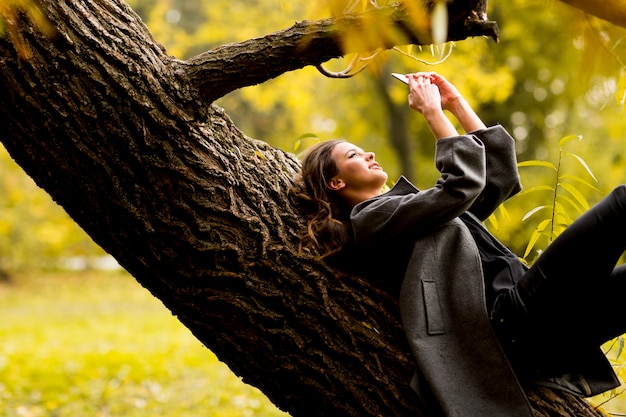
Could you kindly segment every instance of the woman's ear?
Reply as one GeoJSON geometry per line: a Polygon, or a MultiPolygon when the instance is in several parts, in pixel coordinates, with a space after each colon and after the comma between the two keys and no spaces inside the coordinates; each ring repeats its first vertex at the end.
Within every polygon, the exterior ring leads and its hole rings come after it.
{"type": "Polygon", "coordinates": [[[345,187],[346,185],[344,181],[338,178],[333,178],[327,183],[328,188],[334,191],[337,191],[345,187]]]}

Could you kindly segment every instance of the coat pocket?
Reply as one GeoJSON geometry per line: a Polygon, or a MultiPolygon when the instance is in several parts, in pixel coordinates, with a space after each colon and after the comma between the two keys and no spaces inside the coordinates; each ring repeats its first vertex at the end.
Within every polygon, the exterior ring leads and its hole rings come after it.
{"type": "Polygon", "coordinates": [[[429,335],[437,335],[445,333],[444,321],[436,284],[435,280],[421,280],[423,292],[427,326],[427,331],[429,335]]]}

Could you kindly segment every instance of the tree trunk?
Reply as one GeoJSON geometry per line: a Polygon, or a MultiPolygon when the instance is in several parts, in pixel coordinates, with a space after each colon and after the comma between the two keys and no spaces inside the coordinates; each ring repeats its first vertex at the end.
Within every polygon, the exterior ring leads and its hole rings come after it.
{"type": "MultiPolygon", "coordinates": [[[[261,389],[276,405],[294,416],[375,416],[422,415],[408,383],[414,367],[398,317],[397,302],[373,284],[297,253],[297,242],[305,224],[284,195],[299,164],[295,157],[245,136],[211,100],[225,92],[216,86],[228,81],[231,89],[241,87],[234,72],[220,78],[217,68],[231,66],[229,59],[267,60],[267,49],[255,48],[262,43],[299,56],[275,72],[252,74],[256,83],[301,66],[322,63],[330,55],[313,48],[299,49],[290,29],[260,40],[216,50],[184,63],[172,58],[158,45],[136,15],[120,0],[41,0],[42,6],[57,32],[50,41],[22,15],[12,22],[11,37],[0,39],[1,141],[15,160],[100,245],[124,267],[244,381],[261,389]],[[221,83],[213,83],[200,74],[214,74],[221,83]]],[[[582,400],[544,389],[529,393],[539,415],[598,415],[582,400]]],[[[335,27],[322,25],[314,40],[336,40],[335,27]]]]}

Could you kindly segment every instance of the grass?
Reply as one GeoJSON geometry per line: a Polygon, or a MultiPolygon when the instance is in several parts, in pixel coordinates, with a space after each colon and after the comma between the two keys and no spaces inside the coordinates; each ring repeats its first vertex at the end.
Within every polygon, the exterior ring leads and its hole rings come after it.
{"type": "MultiPolygon", "coordinates": [[[[245,384],[237,377],[178,322],[161,303],[125,273],[121,272],[17,275],[10,284],[0,282],[0,417],[289,417],[270,403],[260,391],[245,384]]],[[[604,410],[620,414],[626,409],[622,395],[623,387],[592,399],[595,404],[603,404],[604,410]]],[[[622,378],[624,370],[620,360],[615,363],[622,378]]]]}
{"type": "Polygon", "coordinates": [[[284,417],[289,416],[274,407],[260,391],[243,383],[176,320],[162,304],[125,273],[99,273],[91,272],[16,276],[11,284],[0,283],[0,414],[4,417],[83,417],[134,416],[187,417],[284,417]]]}

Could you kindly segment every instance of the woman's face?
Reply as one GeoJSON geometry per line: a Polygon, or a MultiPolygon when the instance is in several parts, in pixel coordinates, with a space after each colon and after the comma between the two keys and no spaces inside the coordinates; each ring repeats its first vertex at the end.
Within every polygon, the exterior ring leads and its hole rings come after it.
{"type": "Polygon", "coordinates": [[[387,180],[388,176],[375,160],[375,154],[372,152],[366,152],[351,143],[343,142],[338,144],[333,148],[332,157],[335,162],[338,169],[338,174],[329,181],[330,188],[339,191],[348,191],[352,193],[379,195],[387,180]]]}

